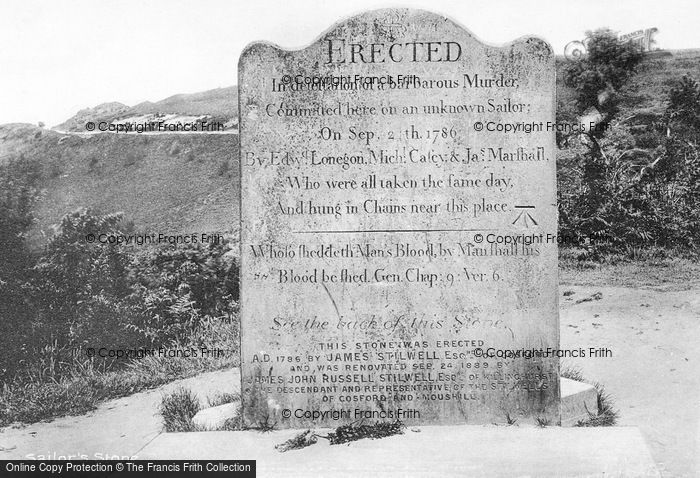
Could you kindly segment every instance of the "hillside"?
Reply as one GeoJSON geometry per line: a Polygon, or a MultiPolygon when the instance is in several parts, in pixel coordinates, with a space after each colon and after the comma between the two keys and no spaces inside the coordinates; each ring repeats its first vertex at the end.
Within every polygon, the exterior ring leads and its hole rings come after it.
{"type": "Polygon", "coordinates": [[[237,229],[238,215],[238,187],[236,179],[238,167],[238,135],[219,135],[189,134],[149,135],[130,134],[126,135],[100,134],[86,136],[66,135],[28,125],[0,125],[0,163],[11,157],[37,158],[42,166],[40,185],[42,193],[36,207],[37,223],[30,236],[30,242],[35,248],[43,243],[63,215],[80,207],[91,207],[102,213],[123,212],[127,221],[133,221],[135,230],[147,233],[230,232],[237,229]]]}
{"type": "MultiPolygon", "coordinates": [[[[662,114],[668,93],[672,85],[684,75],[688,75],[700,81],[700,49],[667,51],[665,55],[652,55],[645,58],[634,75],[621,93],[622,100],[620,106],[621,111],[618,118],[625,119],[640,113],[662,114]]],[[[573,91],[564,85],[563,78],[563,73],[566,63],[570,61],[560,57],[557,61],[557,101],[560,109],[574,101],[575,96],[573,91]]]]}
{"type": "Polygon", "coordinates": [[[72,117],[60,125],[56,126],[56,129],[67,131],[85,131],[85,122],[90,121],[98,122],[105,121],[110,121],[115,118],[119,117],[124,113],[130,110],[128,106],[118,102],[102,103],[95,107],[83,109],[79,111],[72,117]]]}
{"type": "Polygon", "coordinates": [[[238,104],[237,87],[233,86],[189,94],[178,94],[157,102],[143,102],[131,107],[118,103],[107,103],[91,108],[83,109],[69,119],[53,128],[58,131],[85,132],[85,125],[87,121],[112,123],[121,122],[145,122],[163,119],[169,122],[205,120],[211,122],[217,121],[226,124],[226,129],[234,129],[237,124],[238,104]]]}
{"type": "Polygon", "coordinates": [[[647,111],[660,112],[664,107],[670,87],[684,75],[688,75],[700,81],[700,49],[691,49],[672,51],[672,56],[658,57],[650,57],[643,62],[638,72],[631,80],[624,92],[624,99],[621,106],[622,110],[621,118],[627,117],[640,111],[647,111]]]}
{"type": "MultiPolygon", "coordinates": [[[[625,157],[631,166],[633,171],[640,172],[642,168],[651,164],[659,157],[660,136],[658,131],[654,131],[654,122],[660,122],[665,111],[669,93],[672,86],[686,74],[700,81],[700,49],[665,52],[656,52],[644,58],[636,72],[619,93],[619,111],[605,136],[618,147],[619,151],[630,150],[630,154],[625,157]]],[[[564,74],[566,66],[570,61],[560,56],[557,60],[557,120],[561,123],[578,122],[576,111],[576,92],[564,84],[564,74]]],[[[567,191],[580,175],[577,165],[581,148],[570,147],[557,150],[557,169],[560,198],[566,195],[567,191]]]]}
{"type": "Polygon", "coordinates": [[[172,96],[158,102],[145,102],[134,106],[128,113],[139,114],[166,112],[179,114],[220,116],[230,118],[237,117],[238,94],[236,85],[231,87],[221,88],[190,94],[180,94],[172,96]]]}

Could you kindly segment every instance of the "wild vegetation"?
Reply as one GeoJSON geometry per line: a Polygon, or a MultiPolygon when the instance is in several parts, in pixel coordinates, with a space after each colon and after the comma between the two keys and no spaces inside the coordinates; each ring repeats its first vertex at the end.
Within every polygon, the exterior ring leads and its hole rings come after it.
{"type": "MultiPolygon", "coordinates": [[[[193,420],[194,416],[203,408],[196,393],[187,388],[181,387],[174,391],[163,396],[159,408],[159,412],[166,432],[212,431],[207,428],[196,424],[193,420]]],[[[213,407],[221,405],[240,401],[240,396],[237,394],[225,393],[207,397],[207,402],[209,407],[213,407]]],[[[242,430],[241,418],[238,414],[235,416],[227,419],[216,429],[220,431],[242,430]]]]}
{"type": "Polygon", "coordinates": [[[558,176],[560,214],[559,231],[561,236],[573,239],[569,245],[578,251],[579,259],[601,260],[612,253],[635,259],[680,254],[697,254],[700,241],[700,169],[698,115],[700,108],[700,91],[696,82],[687,76],[666,82],[665,103],[651,111],[629,108],[631,93],[626,89],[642,63],[642,56],[631,44],[620,44],[610,30],[589,31],[588,55],[584,60],[564,63],[562,70],[562,81],[573,93],[573,102],[559,103],[558,120],[566,122],[577,121],[581,118],[597,118],[597,127],[585,132],[558,136],[560,150],[558,176]]]}
{"type": "Polygon", "coordinates": [[[235,258],[229,256],[229,242],[130,247],[120,244],[103,244],[85,239],[105,234],[115,236],[126,235],[120,214],[99,215],[89,210],[80,210],[67,214],[41,254],[30,254],[24,239],[32,221],[33,175],[26,171],[32,162],[18,161],[0,167],[0,176],[5,186],[0,204],[3,258],[0,279],[2,343],[0,349],[0,371],[4,385],[0,398],[0,424],[17,420],[32,421],[57,415],[88,410],[101,399],[124,395],[199,372],[237,364],[237,266],[235,258]],[[200,352],[196,359],[170,352],[192,350],[200,352]],[[202,349],[227,351],[216,355],[202,354],[202,349]],[[132,355],[117,356],[118,351],[132,355]]]}

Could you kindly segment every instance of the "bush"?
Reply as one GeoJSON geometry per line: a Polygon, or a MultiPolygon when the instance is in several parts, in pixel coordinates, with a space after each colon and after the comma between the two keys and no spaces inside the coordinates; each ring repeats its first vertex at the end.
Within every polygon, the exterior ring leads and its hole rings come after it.
{"type": "Polygon", "coordinates": [[[105,371],[124,366],[124,361],[98,357],[88,360],[84,353],[87,349],[107,346],[122,349],[155,348],[175,342],[183,343],[211,320],[231,322],[235,317],[238,296],[236,263],[226,257],[229,243],[129,247],[122,245],[99,243],[100,234],[114,236],[123,235],[121,214],[101,215],[85,209],[65,215],[59,229],[33,267],[27,266],[27,280],[20,283],[3,281],[0,286],[10,299],[0,310],[5,315],[17,314],[21,321],[7,321],[8,326],[0,344],[12,351],[2,358],[6,378],[16,377],[33,381],[58,380],[87,365],[105,371]]]}
{"type": "MultiPolygon", "coordinates": [[[[194,360],[182,356],[170,357],[156,355],[130,361],[121,370],[115,371],[100,367],[96,359],[88,360],[83,357],[74,361],[70,374],[51,375],[42,368],[50,363],[48,359],[42,364],[34,363],[34,373],[5,384],[0,391],[0,427],[15,422],[31,423],[68,414],[77,415],[94,409],[100,401],[130,395],[146,389],[157,387],[177,379],[189,377],[203,372],[233,367],[239,364],[237,352],[239,340],[238,322],[237,318],[229,323],[221,320],[207,319],[181,342],[170,343],[167,348],[181,350],[193,347],[230,350],[229,355],[214,354],[194,360]]],[[[61,352],[48,347],[42,351],[54,356],[61,352]]],[[[222,399],[236,398],[227,396],[222,399]]]]}
{"type": "Polygon", "coordinates": [[[662,121],[657,117],[646,125],[643,133],[635,136],[628,127],[615,121],[617,106],[616,95],[633,73],[642,56],[631,44],[620,44],[610,30],[599,30],[589,34],[588,55],[583,61],[568,64],[565,74],[567,82],[576,88],[579,108],[583,110],[593,106],[602,110],[613,127],[599,132],[577,135],[576,141],[558,141],[560,145],[569,147],[566,157],[569,167],[558,171],[559,187],[559,233],[563,236],[584,238],[588,241],[581,248],[581,259],[598,259],[610,252],[639,256],[639,250],[681,249],[696,251],[700,240],[700,156],[697,145],[700,138],[700,88],[692,79],[685,77],[670,87],[667,109],[662,121]],[[664,136],[667,130],[673,134],[664,136]]]}
{"type": "Polygon", "coordinates": [[[585,252],[581,258],[594,259],[602,254],[613,252],[624,253],[641,248],[647,251],[659,248],[697,251],[700,240],[700,157],[696,146],[673,137],[665,140],[662,149],[653,163],[639,169],[634,167],[623,150],[626,144],[620,137],[625,131],[621,129],[600,141],[601,155],[585,152],[577,153],[576,173],[563,178],[559,191],[560,206],[559,233],[564,236],[589,238],[590,242],[584,245],[585,252]]]}
{"type": "Polygon", "coordinates": [[[38,313],[34,320],[34,341],[40,343],[56,343],[74,350],[83,350],[87,347],[106,344],[127,345],[130,340],[123,338],[123,331],[119,325],[121,316],[130,316],[129,308],[120,300],[129,294],[127,275],[128,256],[115,244],[104,245],[91,242],[86,238],[91,237],[95,238],[102,234],[116,235],[121,233],[118,226],[121,219],[121,214],[99,216],[88,210],[80,210],[64,216],[58,232],[49,242],[44,253],[38,261],[33,270],[35,286],[32,291],[31,300],[37,305],[38,313]]]}
{"type": "Polygon", "coordinates": [[[34,221],[32,209],[38,195],[37,182],[41,175],[41,165],[36,161],[20,156],[0,165],[0,378],[11,377],[24,355],[25,345],[31,330],[31,322],[34,315],[33,305],[27,300],[28,290],[31,286],[31,270],[34,259],[26,245],[26,236],[34,221]]]}

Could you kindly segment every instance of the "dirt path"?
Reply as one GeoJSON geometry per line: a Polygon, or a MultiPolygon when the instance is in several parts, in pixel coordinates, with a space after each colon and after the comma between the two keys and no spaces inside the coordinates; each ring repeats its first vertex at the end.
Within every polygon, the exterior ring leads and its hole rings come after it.
{"type": "Polygon", "coordinates": [[[22,428],[4,428],[0,434],[0,459],[4,460],[25,458],[46,459],[67,459],[72,454],[74,458],[93,459],[135,457],[141,449],[162,431],[162,424],[157,412],[162,395],[180,386],[185,386],[197,393],[203,405],[206,405],[206,397],[216,393],[237,391],[240,387],[238,369],[205,373],[198,376],[176,381],[161,388],[106,402],[87,415],[74,417],[65,417],[49,422],[43,422],[22,428]]]}
{"type": "Polygon", "coordinates": [[[560,296],[561,326],[561,347],[568,348],[608,347],[612,352],[612,358],[594,358],[568,359],[562,362],[579,368],[587,380],[600,382],[613,397],[616,407],[620,412],[619,425],[639,427],[646,439],[654,458],[665,476],[698,476],[700,472],[700,408],[700,375],[697,370],[700,363],[699,339],[700,335],[700,289],[676,292],[619,287],[562,286],[559,292],[574,291],[569,297],[560,296]],[[598,292],[602,293],[602,298],[576,304],[575,301],[589,297],[598,292]]]}

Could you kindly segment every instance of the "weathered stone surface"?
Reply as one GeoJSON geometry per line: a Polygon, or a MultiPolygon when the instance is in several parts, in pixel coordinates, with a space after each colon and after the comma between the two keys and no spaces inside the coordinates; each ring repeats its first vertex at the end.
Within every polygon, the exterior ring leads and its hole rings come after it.
{"type": "Polygon", "coordinates": [[[561,426],[574,426],[581,420],[586,421],[590,416],[590,414],[598,414],[598,393],[594,386],[586,383],[565,378],[561,378],[560,386],[561,392],[561,426]]]}
{"type": "Polygon", "coordinates": [[[484,44],[451,20],[425,11],[391,9],[368,12],[338,23],[307,48],[291,52],[267,43],[254,43],[245,49],[239,63],[241,175],[241,249],[242,391],[244,419],[247,425],[272,424],[282,427],[335,426],[362,418],[438,424],[547,420],[559,424],[559,368],[556,356],[523,358],[523,350],[559,348],[556,239],[557,223],[554,132],[555,76],[553,51],[543,40],[525,37],[501,48],[484,44]]]}

